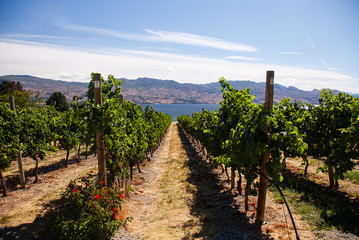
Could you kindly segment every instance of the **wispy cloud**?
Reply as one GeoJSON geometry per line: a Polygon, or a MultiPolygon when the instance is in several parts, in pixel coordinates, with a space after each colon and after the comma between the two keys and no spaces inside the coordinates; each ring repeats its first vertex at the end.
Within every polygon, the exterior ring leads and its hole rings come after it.
{"type": "Polygon", "coordinates": [[[234,43],[224,40],[210,37],[187,33],[182,32],[164,31],[157,31],[148,29],[144,30],[150,35],[131,34],[109,30],[107,29],[90,27],[86,26],[70,24],[67,24],[62,27],[69,30],[91,33],[98,35],[103,35],[111,37],[129,40],[147,41],[160,42],[167,42],[180,44],[197,46],[206,47],[231,51],[242,52],[256,52],[259,50],[252,46],[247,45],[239,43],[234,43]]]}
{"type": "Polygon", "coordinates": [[[102,28],[97,28],[79,25],[71,24],[67,24],[62,26],[65,29],[75,31],[84,32],[102,36],[102,35],[105,36],[123,39],[130,40],[150,41],[152,37],[147,36],[132,34],[124,33],[110,30],[102,28]]]}
{"type": "Polygon", "coordinates": [[[35,46],[50,47],[56,48],[57,46],[57,45],[46,43],[41,43],[27,40],[23,40],[8,38],[1,37],[6,35],[1,35],[0,38],[0,42],[7,43],[11,43],[15,44],[31,46],[31,45],[35,46]]]}
{"type": "Polygon", "coordinates": [[[289,51],[285,52],[280,52],[281,54],[294,55],[303,55],[303,53],[299,52],[294,52],[289,51]]]}
{"type": "Polygon", "coordinates": [[[4,41],[0,40],[0,53],[7,58],[0,58],[0,75],[15,74],[28,74],[41,77],[49,77],[60,80],[83,81],[88,81],[90,72],[100,72],[104,75],[113,74],[117,77],[136,78],[145,76],[163,79],[172,79],[180,82],[201,83],[216,82],[222,76],[229,80],[240,80],[247,79],[259,82],[265,81],[265,72],[270,69],[275,71],[275,82],[287,86],[291,85],[303,89],[310,90],[314,88],[329,88],[355,92],[359,92],[357,80],[348,75],[339,73],[334,71],[313,69],[282,65],[274,65],[252,62],[231,61],[227,59],[208,58],[189,55],[167,53],[151,51],[138,51],[122,49],[106,49],[94,51],[90,49],[78,50],[44,44],[31,44],[27,42],[11,41],[4,41]]]}
{"type": "Polygon", "coordinates": [[[234,43],[230,42],[220,39],[204,36],[197,35],[193,34],[180,32],[162,31],[157,31],[146,29],[145,31],[152,34],[154,40],[161,41],[183,44],[201,46],[203,46],[220,49],[234,51],[243,52],[257,52],[258,50],[254,47],[238,43],[234,43]]]}
{"type": "MultiPolygon", "coordinates": [[[[75,39],[71,37],[54,36],[50,35],[49,35],[31,34],[1,34],[0,37],[12,39],[75,39]]],[[[77,37],[76,39],[78,39],[77,37]]]]}
{"type": "Polygon", "coordinates": [[[263,59],[254,58],[250,57],[238,56],[228,56],[223,58],[228,59],[238,60],[251,61],[256,61],[261,60],[263,59]]]}
{"type": "Polygon", "coordinates": [[[326,69],[333,71],[340,71],[343,69],[337,68],[329,67],[326,69]]]}
{"type": "Polygon", "coordinates": [[[308,32],[307,37],[311,46],[313,50],[316,50],[316,46],[310,34],[308,32]]]}
{"type": "Polygon", "coordinates": [[[332,68],[332,64],[329,64],[324,58],[320,58],[321,63],[322,63],[327,70],[336,71],[340,71],[341,69],[333,67],[332,68]]]}

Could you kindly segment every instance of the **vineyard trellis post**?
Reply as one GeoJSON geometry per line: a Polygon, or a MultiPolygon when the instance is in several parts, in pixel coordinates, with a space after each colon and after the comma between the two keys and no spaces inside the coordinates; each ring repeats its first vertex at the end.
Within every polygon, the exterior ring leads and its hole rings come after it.
{"type": "MultiPolygon", "coordinates": [[[[99,172],[98,180],[100,184],[102,187],[106,187],[107,185],[106,169],[105,154],[105,148],[103,138],[104,133],[103,130],[98,130],[96,133],[97,152],[98,164],[98,174],[99,172]]],[[[95,73],[94,76],[94,103],[97,104],[101,105],[102,103],[102,89],[101,74],[99,73],[95,73]]],[[[97,123],[100,124],[102,123],[97,123]]]]}
{"type": "MultiPolygon", "coordinates": [[[[21,189],[25,189],[25,176],[23,167],[22,163],[22,159],[21,150],[20,147],[17,153],[17,158],[19,172],[20,178],[21,189]]],[[[17,114],[16,111],[15,103],[15,99],[14,96],[10,96],[10,106],[12,110],[13,110],[15,115],[17,114]]]]}
{"type": "MultiPolygon", "coordinates": [[[[268,181],[266,177],[268,177],[268,173],[266,167],[266,166],[269,162],[270,155],[269,153],[265,153],[262,158],[262,162],[260,171],[261,175],[264,175],[265,177],[260,176],[259,188],[257,204],[257,210],[256,221],[258,224],[262,224],[264,220],[265,206],[267,189],[268,181]]],[[[271,110],[273,106],[274,81],[274,71],[267,71],[266,80],[265,104],[265,108],[268,110],[271,110]]],[[[269,137],[267,137],[267,138],[267,142],[269,145],[270,141],[269,137]]]]}
{"type": "Polygon", "coordinates": [[[236,174],[235,173],[235,169],[232,165],[231,168],[231,189],[234,189],[235,185],[235,180],[236,174]]]}

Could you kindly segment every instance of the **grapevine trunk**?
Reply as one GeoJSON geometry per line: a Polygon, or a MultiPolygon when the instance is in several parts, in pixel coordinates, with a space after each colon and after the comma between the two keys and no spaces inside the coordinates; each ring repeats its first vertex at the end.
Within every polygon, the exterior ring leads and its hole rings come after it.
{"type": "Polygon", "coordinates": [[[0,177],[1,183],[3,190],[3,197],[6,197],[7,195],[7,190],[4,177],[3,178],[2,172],[0,169],[0,177]]]}

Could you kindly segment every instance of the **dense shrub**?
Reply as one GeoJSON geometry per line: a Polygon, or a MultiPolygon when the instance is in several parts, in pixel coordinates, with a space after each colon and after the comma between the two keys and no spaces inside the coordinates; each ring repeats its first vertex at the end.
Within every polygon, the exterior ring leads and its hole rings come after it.
{"type": "Polygon", "coordinates": [[[62,195],[59,206],[44,217],[46,222],[45,230],[47,233],[42,237],[56,239],[110,239],[119,228],[127,223],[130,219],[120,219],[121,206],[124,201],[124,197],[116,188],[105,188],[99,189],[94,183],[92,174],[70,182],[66,190],[62,195]]]}

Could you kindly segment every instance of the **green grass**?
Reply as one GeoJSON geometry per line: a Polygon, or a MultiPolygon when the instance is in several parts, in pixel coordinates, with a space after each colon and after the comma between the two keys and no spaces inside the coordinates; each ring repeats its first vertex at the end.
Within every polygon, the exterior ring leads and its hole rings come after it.
{"type": "MultiPolygon", "coordinates": [[[[303,220],[307,220],[310,225],[312,230],[336,230],[348,232],[355,234],[359,234],[359,211],[356,202],[352,202],[350,198],[332,189],[327,188],[310,180],[299,177],[289,172],[287,172],[284,178],[284,181],[279,184],[291,208],[291,211],[301,215],[303,220]]],[[[274,201],[280,204],[281,200],[279,195],[273,186],[269,188],[274,194],[274,201]]]]}
{"type": "Polygon", "coordinates": [[[359,184],[359,172],[357,171],[350,171],[344,174],[344,179],[350,181],[355,184],[359,184]]]}
{"type": "MultiPolygon", "coordinates": [[[[302,216],[301,220],[304,220],[309,223],[312,231],[317,230],[327,230],[331,227],[321,218],[321,212],[311,203],[304,200],[304,196],[300,193],[299,193],[292,189],[286,188],[281,189],[288,203],[290,209],[292,213],[299,214],[302,216]]],[[[272,192],[274,198],[274,202],[280,204],[284,204],[283,200],[275,186],[271,185],[268,190],[272,192]]]]}

